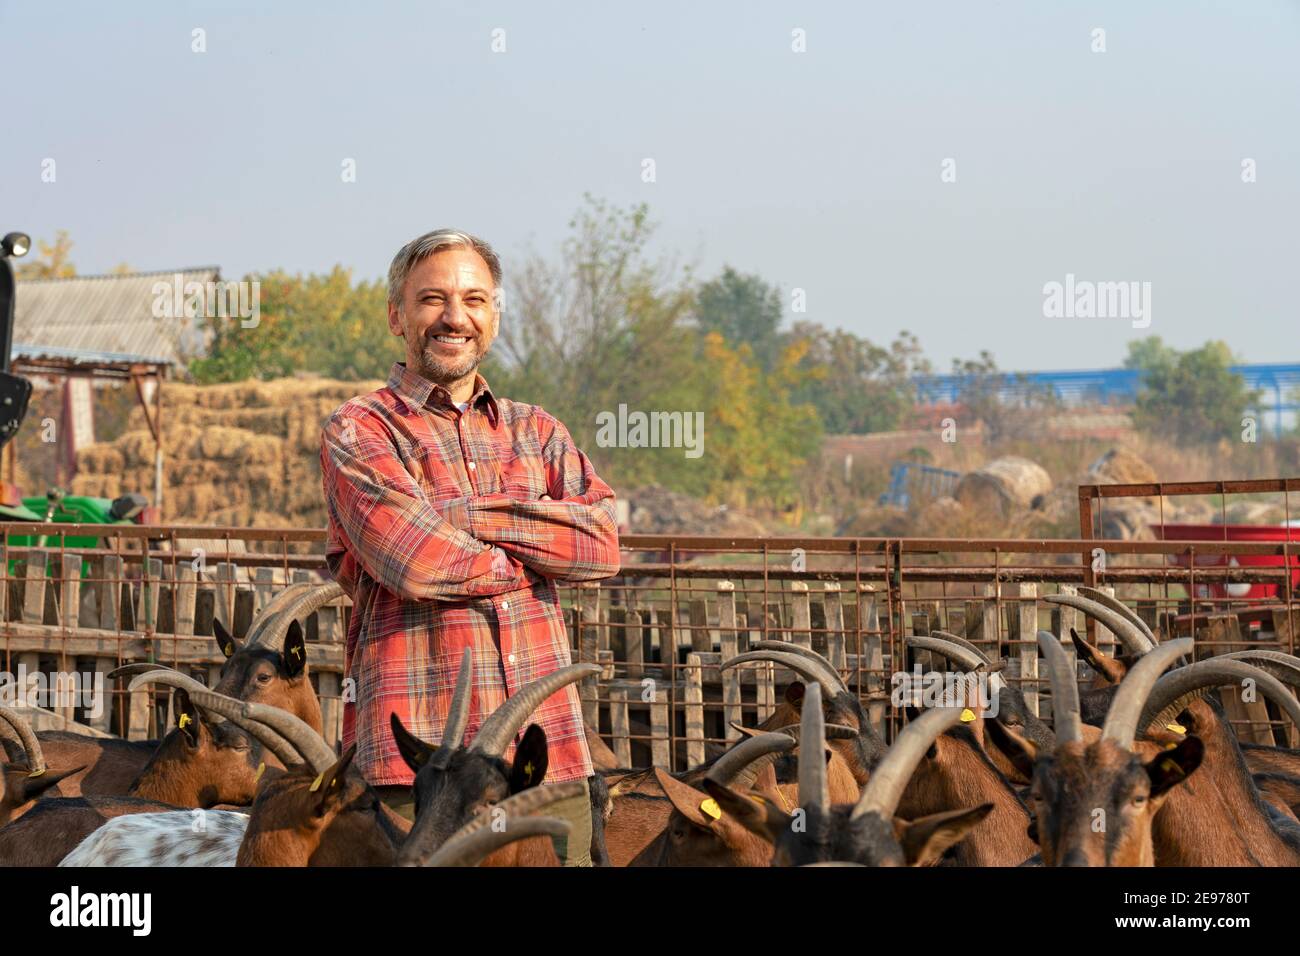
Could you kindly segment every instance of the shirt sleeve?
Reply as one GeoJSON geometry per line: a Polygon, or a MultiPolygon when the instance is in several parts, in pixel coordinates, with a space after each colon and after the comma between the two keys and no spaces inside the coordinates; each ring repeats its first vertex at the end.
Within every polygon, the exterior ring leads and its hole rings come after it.
{"type": "Polygon", "coordinates": [[[335,550],[329,563],[346,590],[354,588],[358,567],[387,589],[407,599],[456,600],[508,592],[528,585],[528,576],[521,561],[453,526],[439,514],[397,455],[385,430],[375,423],[340,412],[331,417],[322,431],[321,461],[323,485],[331,527],[330,541],[335,550]]]}
{"type": "Polygon", "coordinates": [[[564,424],[542,412],[539,416],[543,462],[550,501],[519,501],[505,494],[479,496],[465,500],[468,529],[473,538],[496,545],[531,570],[547,578],[574,581],[596,580],[617,574],[621,568],[614,492],[595,472],[587,456],[577,448],[564,424]]]}

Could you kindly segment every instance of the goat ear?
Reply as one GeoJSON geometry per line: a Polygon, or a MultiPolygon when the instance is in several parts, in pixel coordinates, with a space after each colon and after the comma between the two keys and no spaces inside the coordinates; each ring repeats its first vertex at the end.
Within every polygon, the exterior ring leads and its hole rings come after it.
{"type": "Polygon", "coordinates": [[[396,713],[390,713],[390,725],[392,733],[400,754],[405,762],[412,771],[418,773],[437,748],[429,744],[407,731],[396,713]]]}
{"type": "Polygon", "coordinates": [[[714,821],[721,816],[722,810],[708,794],[674,778],[659,767],[654,767],[654,774],[661,788],[675,809],[692,824],[703,829],[709,829],[714,821]],[[714,813],[706,812],[705,807],[709,807],[714,813]]]}
{"type": "Polygon", "coordinates": [[[307,660],[307,650],[305,646],[305,639],[302,627],[298,621],[290,621],[286,634],[282,654],[282,668],[288,677],[293,678],[303,673],[306,668],[307,660]]]}
{"type": "Polygon", "coordinates": [[[803,699],[805,692],[805,685],[800,681],[796,680],[791,682],[786,688],[784,695],[785,702],[797,709],[801,709],[803,699]]]}
{"type": "Polygon", "coordinates": [[[1145,765],[1151,784],[1151,797],[1156,798],[1187,778],[1201,763],[1204,752],[1204,745],[1200,738],[1195,736],[1189,736],[1172,749],[1161,753],[1145,765]]]}
{"type": "Polygon", "coordinates": [[[546,734],[539,725],[533,724],[527,728],[523,738],[516,748],[509,780],[509,791],[513,794],[540,784],[546,775],[548,764],[548,748],[546,734]]]}
{"type": "Polygon", "coordinates": [[[947,849],[958,842],[993,810],[993,804],[987,803],[976,807],[928,815],[909,822],[896,819],[895,826],[907,864],[913,866],[923,866],[937,861],[947,849]]]}
{"type": "Polygon", "coordinates": [[[750,832],[774,844],[781,833],[789,829],[793,818],[758,794],[741,795],[727,787],[706,778],[703,782],[706,792],[716,801],[718,808],[750,832]]]}
{"type": "Polygon", "coordinates": [[[198,747],[200,734],[200,716],[198,710],[192,703],[186,690],[181,688],[174,689],[172,705],[177,728],[191,747],[198,747]]]}
{"type": "Polygon", "coordinates": [[[214,635],[223,654],[228,659],[234,655],[238,650],[242,649],[242,643],[231,634],[220,621],[214,618],[213,623],[214,635]]]}
{"type": "Polygon", "coordinates": [[[311,787],[318,801],[316,811],[318,816],[323,815],[342,798],[345,791],[344,782],[346,774],[356,754],[358,744],[354,742],[333,765],[317,777],[311,787]]]}
{"type": "Polygon", "coordinates": [[[1038,754],[1037,745],[1031,740],[1005,725],[997,717],[983,721],[986,740],[1003,753],[1011,762],[1017,771],[1027,780],[1033,780],[1034,764],[1038,754]]]}
{"type": "Polygon", "coordinates": [[[1121,662],[1104,654],[1101,650],[1080,637],[1075,628],[1071,627],[1070,632],[1077,656],[1081,658],[1098,674],[1110,684],[1119,684],[1127,672],[1126,666],[1121,662]]]}
{"type": "Polygon", "coordinates": [[[32,800],[37,799],[48,790],[66,778],[86,769],[86,765],[56,773],[47,772],[37,778],[25,777],[23,783],[23,792],[26,800],[32,800]]]}

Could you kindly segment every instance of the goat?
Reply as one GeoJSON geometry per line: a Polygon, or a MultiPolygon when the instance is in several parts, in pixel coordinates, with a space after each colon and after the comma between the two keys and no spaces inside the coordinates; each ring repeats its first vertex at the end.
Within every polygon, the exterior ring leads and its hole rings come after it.
{"type": "MultiPolygon", "coordinates": [[[[768,866],[771,855],[771,847],[719,810],[716,802],[707,793],[655,767],[654,774],[672,810],[662,828],[627,865],[634,866],[768,866]]],[[[793,806],[786,794],[777,788],[772,763],[779,754],[790,753],[797,743],[789,733],[760,733],[737,744],[716,761],[706,772],[704,779],[744,791],[751,788],[788,807],[793,806]]]]}
{"type": "Polygon", "coordinates": [[[1153,818],[1171,790],[1190,776],[1200,764],[1205,745],[1197,736],[1189,736],[1168,751],[1134,745],[1143,707],[1162,672],[1193,647],[1191,639],[1169,642],[1147,652],[1126,676],[1111,701],[1099,739],[1090,739],[1083,730],[1077,682],[1072,665],[1055,635],[1040,630],[1037,641],[1048,667],[1056,725],[1056,745],[1049,753],[1010,730],[991,723],[989,730],[1004,737],[1004,746],[1032,765],[1031,801],[1036,817],[1034,830],[1045,866],[1151,866],[1155,861],[1152,833],[1153,818]]]}
{"type": "Polygon", "coordinates": [[[0,828],[0,866],[46,867],[55,865],[80,842],[108,820],[123,815],[178,810],[173,806],[156,801],[122,796],[83,796],[63,798],[47,798],[40,800],[20,818],[0,828]]]}
{"type": "MultiPolygon", "coordinates": [[[[721,810],[773,846],[772,865],[802,865],[833,862],[855,863],[870,866],[922,865],[936,860],[993,810],[989,804],[904,821],[893,816],[905,787],[925,751],[941,733],[960,721],[962,708],[932,709],[908,725],[877,764],[859,800],[853,805],[831,806],[824,761],[804,759],[799,762],[798,808],[791,814],[760,795],[742,794],[705,778],[704,785],[721,810]]],[[[807,684],[801,718],[800,749],[803,754],[820,754],[825,746],[824,723],[819,682],[807,684]]]]}
{"type": "MultiPolygon", "coordinates": [[[[392,731],[400,753],[415,775],[414,786],[416,817],[410,836],[402,850],[400,864],[420,863],[446,841],[451,833],[484,808],[543,781],[547,767],[546,734],[539,725],[530,725],[516,748],[513,761],[507,765],[503,755],[532,712],[551,695],[573,683],[599,673],[599,664],[572,664],[524,686],[485,720],[468,748],[462,741],[469,718],[472,653],[465,649],[441,742],[434,746],[409,733],[395,713],[391,718],[392,731]]],[[[549,841],[537,840],[514,845],[517,859],[489,859],[490,865],[545,865],[555,858],[549,841]]]]}
{"type": "MultiPolygon", "coordinates": [[[[233,638],[218,621],[213,623],[217,641],[227,658],[215,689],[230,696],[272,704],[297,715],[319,732],[322,726],[320,703],[309,681],[304,635],[298,620],[342,593],[338,584],[331,582],[324,585],[294,584],[279,593],[254,621],[245,642],[233,638]]],[[[167,741],[126,741],[114,738],[92,738],[64,731],[41,731],[37,736],[50,766],[81,768],[58,779],[53,793],[62,796],[137,794],[183,805],[210,806],[220,803],[244,804],[251,798],[252,790],[245,788],[242,796],[207,800],[166,793],[171,784],[161,783],[156,798],[150,782],[140,778],[149,765],[173,767],[171,758],[160,757],[167,741]]],[[[109,673],[114,678],[170,669],[159,663],[128,664],[109,673]]],[[[15,757],[13,743],[5,740],[11,761],[15,757]]],[[[203,770],[190,775],[203,777],[203,770]]]]}
{"type": "MultiPolygon", "coordinates": [[[[212,692],[195,692],[195,699],[259,739],[288,769],[267,771],[249,814],[215,811],[203,815],[204,826],[196,829],[192,813],[159,813],[108,825],[95,832],[62,860],[64,866],[184,865],[295,866],[391,865],[397,862],[399,846],[409,836],[351,764],[357,750],[354,744],[339,758],[312,728],[292,714],[264,705],[238,701],[212,692]]],[[[504,818],[510,837],[485,848],[482,838],[471,845],[486,854],[528,836],[566,834],[569,825],[558,823],[515,825],[510,818],[528,815],[582,791],[579,782],[527,791],[489,809],[491,823],[504,818]]],[[[465,865],[465,847],[453,842],[472,829],[483,829],[488,822],[471,820],[471,824],[448,838],[421,861],[429,865],[465,865]]]]}
{"type": "Polygon", "coordinates": [[[50,773],[39,739],[28,721],[11,708],[0,706],[0,723],[8,725],[20,741],[22,752],[21,759],[7,762],[0,766],[0,826],[19,818],[28,810],[49,790],[65,779],[85,769],[80,767],[50,773]]]}

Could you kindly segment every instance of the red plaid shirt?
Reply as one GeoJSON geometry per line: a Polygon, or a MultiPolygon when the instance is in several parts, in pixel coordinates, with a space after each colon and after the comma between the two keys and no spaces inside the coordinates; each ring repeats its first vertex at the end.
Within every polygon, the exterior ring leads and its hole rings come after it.
{"type": "MultiPolygon", "coordinates": [[[[446,391],[396,363],[385,388],[346,402],[323,427],[321,458],[329,531],[326,562],[355,604],[346,639],[345,674],[355,681],[355,703],[345,701],[343,743],[358,742],[356,765],[373,785],[409,785],[414,777],[399,753],[390,731],[390,713],[396,713],[408,729],[429,743],[440,741],[464,647],[473,648],[474,679],[466,741],[472,740],[484,718],[523,685],[571,663],[568,637],[554,580],[593,580],[616,574],[620,565],[613,492],[596,474],[563,425],[539,407],[495,398],[479,376],[467,410],[461,414],[446,391]]],[[[549,748],[548,784],[586,778],[592,771],[575,684],[545,700],[531,718],[546,731],[549,748]]]]}

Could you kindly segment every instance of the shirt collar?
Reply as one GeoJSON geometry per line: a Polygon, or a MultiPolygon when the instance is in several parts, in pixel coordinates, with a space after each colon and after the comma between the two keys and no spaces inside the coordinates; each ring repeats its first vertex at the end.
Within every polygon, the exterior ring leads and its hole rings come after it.
{"type": "MultiPolygon", "coordinates": [[[[409,370],[403,362],[394,362],[386,385],[413,410],[438,407],[455,408],[447,388],[436,384],[409,370]]],[[[489,417],[490,422],[495,428],[499,417],[499,411],[495,397],[485,379],[476,373],[473,391],[469,403],[469,408],[483,407],[489,417]]]]}

